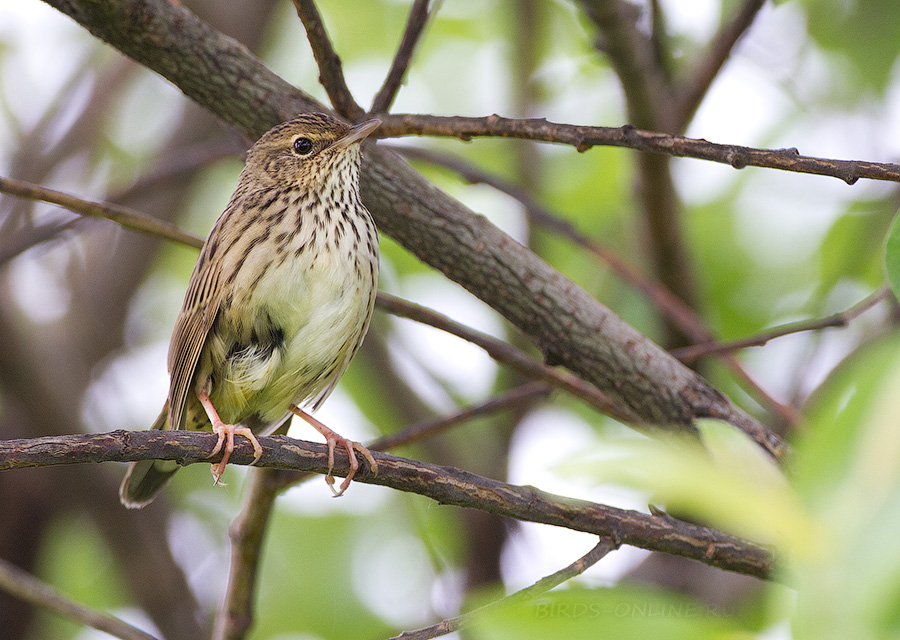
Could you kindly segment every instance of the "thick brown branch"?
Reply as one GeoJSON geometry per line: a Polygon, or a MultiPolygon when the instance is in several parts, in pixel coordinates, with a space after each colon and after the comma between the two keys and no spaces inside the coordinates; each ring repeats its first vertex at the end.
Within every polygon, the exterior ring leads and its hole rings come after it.
{"type": "Polygon", "coordinates": [[[293,0],[297,13],[303,24],[320,72],[319,81],[325,89],[336,111],[351,120],[355,120],[365,112],[356,102],[346,84],[340,58],[333,47],[323,21],[313,0],[293,0]]]}
{"type": "MultiPolygon", "coordinates": [[[[595,255],[625,282],[643,294],[653,304],[694,343],[713,343],[715,338],[698,314],[664,286],[648,277],[635,267],[629,264],[614,251],[582,234],[575,226],[549,211],[537,202],[525,188],[508,182],[479,168],[473,164],[448,154],[414,147],[391,147],[405,157],[420,159],[451,169],[469,182],[487,184],[517,200],[523,207],[531,223],[559,234],[595,255]]],[[[794,424],[798,418],[796,410],[776,400],[751,377],[736,358],[726,355],[724,359],[726,363],[748,390],[759,402],[773,411],[787,424],[794,424]]]]}
{"type": "MultiPolygon", "coordinates": [[[[363,460],[364,469],[357,474],[356,481],[384,486],[425,496],[443,504],[479,509],[501,516],[562,527],[612,538],[615,542],[692,558],[714,567],[764,578],[771,577],[774,559],[764,547],[721,532],[665,516],[647,514],[550,494],[529,486],[512,485],[456,469],[374,452],[378,467],[378,476],[373,475],[363,460]]],[[[215,434],[187,431],[118,431],[110,433],[60,436],[0,442],[0,471],[28,467],[110,461],[124,462],[155,459],[175,460],[180,464],[215,462],[220,456],[208,457],[216,442],[215,434]]],[[[327,445],[276,436],[258,438],[264,452],[256,467],[290,469],[323,474],[327,471],[327,445]]],[[[240,439],[230,461],[244,465],[253,463],[253,449],[245,439],[240,439]]],[[[334,473],[344,476],[349,468],[347,455],[337,452],[334,473]]]]}
{"type": "Polygon", "coordinates": [[[705,140],[641,130],[628,125],[617,127],[584,126],[553,123],[543,119],[512,119],[494,115],[482,117],[438,116],[406,114],[384,114],[378,116],[383,122],[377,134],[381,137],[393,137],[411,135],[423,135],[455,137],[465,141],[484,136],[518,138],[571,145],[582,152],[599,145],[623,147],[649,152],[706,160],[730,165],[737,169],[752,166],[840,178],[851,185],[861,178],[900,182],[900,164],[822,158],[800,155],[796,148],[770,150],[714,143],[705,140]]]}

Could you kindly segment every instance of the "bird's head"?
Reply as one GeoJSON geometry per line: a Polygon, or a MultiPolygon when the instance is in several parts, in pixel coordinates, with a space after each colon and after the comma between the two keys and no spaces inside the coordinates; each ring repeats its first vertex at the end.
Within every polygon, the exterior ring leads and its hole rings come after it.
{"type": "Polygon", "coordinates": [[[341,174],[342,179],[348,181],[355,187],[358,177],[360,143],[380,125],[380,120],[374,119],[351,126],[330,115],[322,113],[300,114],[293,119],[277,125],[262,136],[249,151],[246,165],[256,178],[282,185],[289,184],[298,189],[312,189],[341,174]]]}

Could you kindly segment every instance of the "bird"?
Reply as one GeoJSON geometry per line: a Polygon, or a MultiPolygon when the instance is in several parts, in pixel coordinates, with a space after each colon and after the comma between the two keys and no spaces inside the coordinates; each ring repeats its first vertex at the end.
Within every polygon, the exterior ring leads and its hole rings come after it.
{"type": "MultiPolygon", "coordinates": [[[[151,429],[213,431],[219,437],[210,457],[225,449],[221,461],[212,468],[214,483],[219,484],[238,434],[248,439],[254,447],[254,464],[263,453],[256,435],[268,435],[284,426],[292,415],[300,416],[325,437],[329,454],[326,480],[337,497],[346,490],[359,467],[355,451],[365,456],[374,474],[378,466],[369,449],[334,432],[301,407],[315,411],[331,393],[357,351],[367,331],[375,301],[379,264],[377,229],[359,194],[361,144],[381,123],[376,118],[351,126],[327,113],[300,114],[270,129],[249,150],[234,193],[203,244],[173,329],[168,355],[170,379],[167,401],[151,429]],[[337,491],[332,473],[336,445],[348,451],[351,469],[337,491]]],[[[175,461],[132,462],[119,489],[120,500],[128,508],[141,508],[150,503],[177,469],[175,461]]]]}

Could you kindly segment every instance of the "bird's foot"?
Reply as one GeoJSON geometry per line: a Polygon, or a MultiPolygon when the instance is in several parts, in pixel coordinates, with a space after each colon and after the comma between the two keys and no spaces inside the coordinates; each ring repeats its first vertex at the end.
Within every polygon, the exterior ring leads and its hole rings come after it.
{"type": "Polygon", "coordinates": [[[228,461],[234,449],[234,435],[242,435],[249,439],[254,449],[254,464],[259,460],[263,452],[262,447],[251,430],[247,427],[225,424],[218,415],[207,393],[202,391],[197,393],[202,405],[206,411],[212,425],[212,431],[218,435],[217,443],[208,457],[216,455],[224,447],[224,451],[222,459],[218,464],[213,464],[211,469],[215,485],[221,485],[220,479],[224,472],[228,461]]]}
{"type": "Polygon", "coordinates": [[[359,463],[356,456],[355,451],[361,453],[369,463],[374,475],[378,472],[377,463],[369,449],[360,443],[344,438],[298,407],[292,406],[291,411],[303,419],[325,437],[328,448],[328,469],[325,478],[335,497],[341,496],[349,486],[359,467],[359,463]],[[348,454],[350,470],[338,489],[334,488],[335,480],[332,472],[334,464],[334,452],[337,445],[344,448],[348,454]]]}
{"type": "Polygon", "coordinates": [[[224,443],[224,453],[220,462],[212,465],[212,473],[215,485],[221,485],[220,479],[224,472],[230,457],[234,449],[234,435],[242,435],[250,441],[254,449],[254,464],[259,460],[263,452],[262,448],[252,431],[247,427],[225,424],[219,421],[213,424],[213,430],[218,436],[217,442],[209,457],[216,455],[222,448],[224,443]]]}

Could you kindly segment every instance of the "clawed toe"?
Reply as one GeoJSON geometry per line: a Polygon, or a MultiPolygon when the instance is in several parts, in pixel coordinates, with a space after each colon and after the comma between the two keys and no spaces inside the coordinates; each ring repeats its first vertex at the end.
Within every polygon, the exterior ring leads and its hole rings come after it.
{"type": "Polygon", "coordinates": [[[376,460],[368,448],[358,442],[350,440],[341,436],[298,407],[291,406],[292,412],[305,420],[325,437],[328,448],[328,467],[325,479],[334,496],[339,497],[346,491],[359,468],[359,463],[356,456],[356,451],[362,454],[370,464],[373,475],[377,475],[378,470],[376,460]],[[348,473],[338,489],[334,488],[335,480],[332,472],[334,465],[334,453],[336,445],[344,448],[348,455],[350,468],[348,473]]]}

